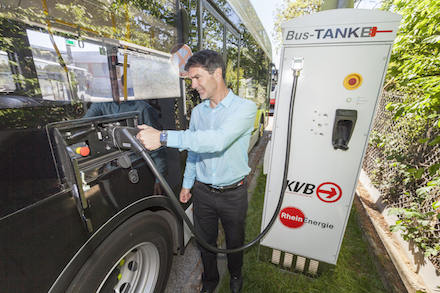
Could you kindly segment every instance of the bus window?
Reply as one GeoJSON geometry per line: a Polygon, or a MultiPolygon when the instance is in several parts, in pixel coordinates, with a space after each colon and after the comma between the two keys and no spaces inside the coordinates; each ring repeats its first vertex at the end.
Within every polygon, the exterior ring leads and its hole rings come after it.
{"type": "Polygon", "coordinates": [[[98,98],[111,98],[111,90],[107,57],[104,50],[100,46],[89,41],[79,41],[57,35],[53,35],[53,43],[51,40],[52,36],[47,32],[26,29],[27,34],[31,48],[43,98],[47,100],[79,100],[90,101],[92,96],[98,98]],[[66,66],[62,67],[63,61],[66,66]]]}
{"type": "Polygon", "coordinates": [[[240,96],[253,100],[258,105],[266,103],[268,91],[269,65],[269,60],[265,55],[262,49],[258,45],[253,37],[248,30],[245,29],[240,59],[240,69],[243,74],[240,80],[240,96]]]}
{"type": "Polygon", "coordinates": [[[239,72],[243,72],[238,70],[239,60],[238,61],[239,53],[238,55],[239,45],[239,39],[232,33],[228,29],[227,34],[226,42],[227,49],[226,76],[226,80],[228,87],[232,89],[234,92],[238,93],[238,82],[241,77],[239,72]]]}
{"type": "Polygon", "coordinates": [[[223,54],[223,42],[224,28],[223,24],[219,21],[210,13],[206,10],[204,10],[203,15],[203,33],[204,31],[203,38],[203,43],[204,49],[208,49],[219,52],[219,53],[223,54]]]}
{"type": "Polygon", "coordinates": [[[12,92],[16,90],[16,86],[12,77],[11,67],[9,66],[9,62],[7,54],[5,51],[0,51],[0,92],[4,93],[7,92],[12,92]]]}
{"type": "Polygon", "coordinates": [[[178,71],[177,66],[170,61],[170,56],[153,56],[145,54],[132,55],[130,66],[131,72],[136,72],[136,75],[132,74],[131,76],[133,80],[133,88],[136,99],[153,99],[172,98],[180,96],[180,89],[178,71]]]}

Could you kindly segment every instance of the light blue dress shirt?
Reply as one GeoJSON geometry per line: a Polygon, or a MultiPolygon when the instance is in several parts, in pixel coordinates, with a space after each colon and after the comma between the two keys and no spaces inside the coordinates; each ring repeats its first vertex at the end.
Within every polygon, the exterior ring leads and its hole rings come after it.
{"type": "Polygon", "coordinates": [[[228,94],[214,109],[210,107],[210,100],[205,100],[194,108],[192,112],[189,129],[184,131],[168,131],[167,146],[177,148],[181,150],[188,150],[188,154],[182,187],[190,189],[196,179],[201,182],[218,186],[226,186],[234,183],[248,175],[251,170],[248,165],[248,149],[257,109],[256,104],[252,101],[240,98],[230,90],[228,94]]]}

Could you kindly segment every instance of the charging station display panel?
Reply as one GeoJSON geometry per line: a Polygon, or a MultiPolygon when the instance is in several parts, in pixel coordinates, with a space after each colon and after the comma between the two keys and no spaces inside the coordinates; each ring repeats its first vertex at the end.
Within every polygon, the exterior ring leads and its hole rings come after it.
{"type": "MultiPolygon", "coordinates": [[[[382,85],[384,80],[397,24],[394,17],[392,38],[378,42],[359,38],[355,41],[335,41],[333,32],[338,31],[333,27],[328,29],[318,21],[312,24],[320,23],[321,27],[312,30],[305,25],[299,25],[293,29],[285,29],[285,38],[289,38],[292,31],[303,31],[302,36],[295,43],[283,45],[279,91],[274,117],[274,125],[262,223],[262,229],[266,227],[275,211],[281,192],[285,192],[281,210],[274,225],[262,241],[261,245],[331,264],[336,264],[350,212],[358,179],[382,85]],[[297,80],[296,91],[294,95],[292,132],[287,135],[287,129],[294,74],[292,68],[293,60],[302,59],[303,65],[297,80]],[[286,190],[281,191],[284,171],[283,169],[288,135],[292,138],[286,190]],[[315,41],[304,37],[306,31],[311,31],[308,36],[315,34],[315,41]],[[320,33],[321,39],[317,39],[317,32],[320,33]],[[328,36],[327,40],[323,39],[324,34],[328,36]]],[[[349,13],[352,20],[356,20],[352,13],[367,13],[351,11],[323,12],[324,18],[337,14],[343,15],[349,13]]],[[[332,17],[333,21],[339,21],[344,17],[332,17]]],[[[318,15],[309,17],[313,20],[319,20],[318,15]]],[[[377,27],[375,23],[365,27],[377,27]]],[[[368,16],[377,14],[368,12],[368,16]]],[[[354,32],[357,26],[352,26],[354,32]]],[[[377,13],[383,18],[384,14],[377,13]]]]}

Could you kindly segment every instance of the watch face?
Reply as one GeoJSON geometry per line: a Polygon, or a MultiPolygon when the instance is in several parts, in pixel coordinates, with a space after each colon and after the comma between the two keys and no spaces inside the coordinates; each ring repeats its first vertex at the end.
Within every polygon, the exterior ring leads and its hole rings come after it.
{"type": "Polygon", "coordinates": [[[161,132],[160,137],[160,141],[162,145],[166,145],[167,139],[167,133],[165,130],[161,132]]]}

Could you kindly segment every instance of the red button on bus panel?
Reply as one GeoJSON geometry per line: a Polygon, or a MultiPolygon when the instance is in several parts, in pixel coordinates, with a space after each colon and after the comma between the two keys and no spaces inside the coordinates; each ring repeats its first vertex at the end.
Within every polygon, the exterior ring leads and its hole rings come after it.
{"type": "Polygon", "coordinates": [[[84,157],[89,155],[90,153],[90,148],[86,146],[84,147],[82,147],[80,151],[80,154],[84,157]]]}

